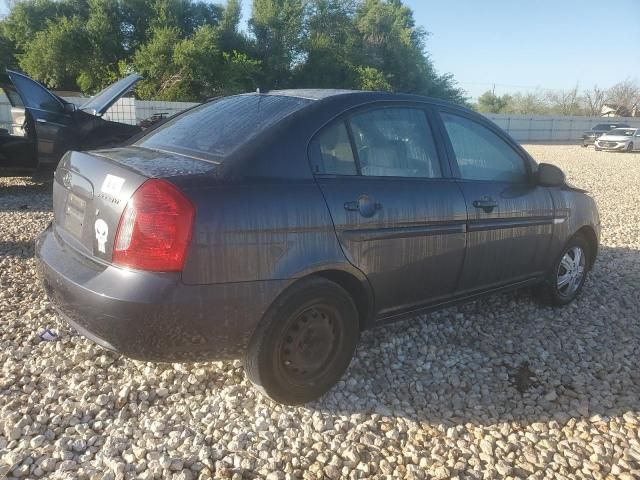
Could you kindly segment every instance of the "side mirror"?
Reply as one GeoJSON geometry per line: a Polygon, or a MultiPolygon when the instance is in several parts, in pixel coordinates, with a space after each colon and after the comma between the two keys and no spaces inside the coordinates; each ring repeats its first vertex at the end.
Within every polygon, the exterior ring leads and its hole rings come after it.
{"type": "Polygon", "coordinates": [[[538,165],[537,176],[537,180],[539,185],[547,187],[558,187],[562,186],[566,184],[566,177],[563,171],[558,167],[554,165],[542,163],[538,165]]]}
{"type": "Polygon", "coordinates": [[[77,109],[76,105],[72,103],[65,103],[64,106],[64,112],[67,113],[72,113],[76,111],[77,109]]]}

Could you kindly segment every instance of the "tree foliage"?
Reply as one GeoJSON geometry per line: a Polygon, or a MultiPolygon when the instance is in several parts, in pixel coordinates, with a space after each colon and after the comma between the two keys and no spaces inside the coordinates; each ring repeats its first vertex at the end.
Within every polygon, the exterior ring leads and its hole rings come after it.
{"type": "Polygon", "coordinates": [[[571,89],[561,90],[544,90],[538,89],[531,91],[512,94],[497,95],[491,90],[484,92],[478,99],[474,107],[477,111],[485,113],[504,113],[540,115],[587,116],[599,116],[603,114],[603,107],[608,106],[610,111],[619,116],[628,116],[633,114],[634,109],[640,110],[640,85],[635,81],[628,79],[614,85],[608,89],[604,89],[597,86],[587,90],[581,91],[577,85],[571,89]]]}
{"type": "Polygon", "coordinates": [[[499,113],[504,112],[511,101],[511,97],[507,94],[500,96],[496,95],[494,91],[489,90],[483,93],[478,99],[476,108],[479,112],[486,113],[499,113]]]}
{"type": "Polygon", "coordinates": [[[380,90],[426,94],[465,103],[465,95],[450,74],[438,74],[425,48],[428,32],[415,25],[412,11],[400,0],[254,0],[246,32],[240,28],[241,4],[239,0],[228,0],[225,5],[193,0],[21,0],[14,4],[9,14],[0,24],[0,65],[17,67],[51,87],[59,89],[78,89],[92,94],[126,73],[137,71],[145,78],[136,91],[140,97],[173,100],[191,100],[255,89],[311,87],[380,90]]]}

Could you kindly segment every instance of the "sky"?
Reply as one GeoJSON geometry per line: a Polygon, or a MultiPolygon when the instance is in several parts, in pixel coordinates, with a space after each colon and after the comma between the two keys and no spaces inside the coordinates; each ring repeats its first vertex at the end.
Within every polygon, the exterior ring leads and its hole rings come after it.
{"type": "MultiPolygon", "coordinates": [[[[413,9],[416,23],[430,32],[427,42],[427,49],[439,73],[452,73],[459,84],[473,99],[494,86],[497,94],[544,89],[570,89],[577,85],[583,90],[597,85],[605,88],[628,78],[640,81],[640,0],[616,0],[612,3],[596,0],[404,0],[413,9]]],[[[243,11],[245,23],[250,13],[251,0],[243,0],[243,11]]],[[[6,13],[5,0],[0,0],[0,14],[6,13]]]]}

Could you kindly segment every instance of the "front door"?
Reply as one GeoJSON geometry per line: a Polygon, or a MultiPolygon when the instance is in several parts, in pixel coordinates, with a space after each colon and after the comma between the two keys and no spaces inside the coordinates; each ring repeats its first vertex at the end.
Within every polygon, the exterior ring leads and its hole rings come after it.
{"type": "Polygon", "coordinates": [[[44,87],[30,78],[16,72],[9,71],[8,76],[20,96],[26,112],[27,120],[27,134],[34,135],[29,130],[33,129],[35,133],[35,143],[39,165],[55,165],[60,158],[73,144],[73,137],[74,124],[70,114],[66,111],[63,103],[44,87]]]}
{"type": "Polygon", "coordinates": [[[443,110],[440,113],[450,156],[454,158],[453,166],[467,203],[468,220],[467,252],[457,293],[464,294],[526,280],[543,274],[553,230],[554,208],[551,196],[547,188],[538,186],[533,179],[531,164],[525,155],[492,125],[481,123],[462,113],[443,110]]]}
{"type": "Polygon", "coordinates": [[[435,143],[426,111],[420,108],[390,106],[386,108],[368,109],[338,120],[321,131],[311,144],[310,154],[317,181],[327,201],[343,251],[350,262],[366,274],[374,290],[376,310],[380,316],[388,316],[446,298],[453,294],[463,263],[465,246],[466,210],[464,199],[435,143]]]}

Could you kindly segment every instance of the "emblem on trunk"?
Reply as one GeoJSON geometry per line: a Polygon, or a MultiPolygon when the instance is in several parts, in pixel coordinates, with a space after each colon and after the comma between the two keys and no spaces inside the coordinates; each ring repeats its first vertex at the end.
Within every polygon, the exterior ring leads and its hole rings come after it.
{"type": "Polygon", "coordinates": [[[102,253],[106,253],[106,244],[108,233],[108,226],[106,222],[102,219],[97,219],[95,222],[95,228],[96,238],[98,242],[98,250],[102,253]]]}

